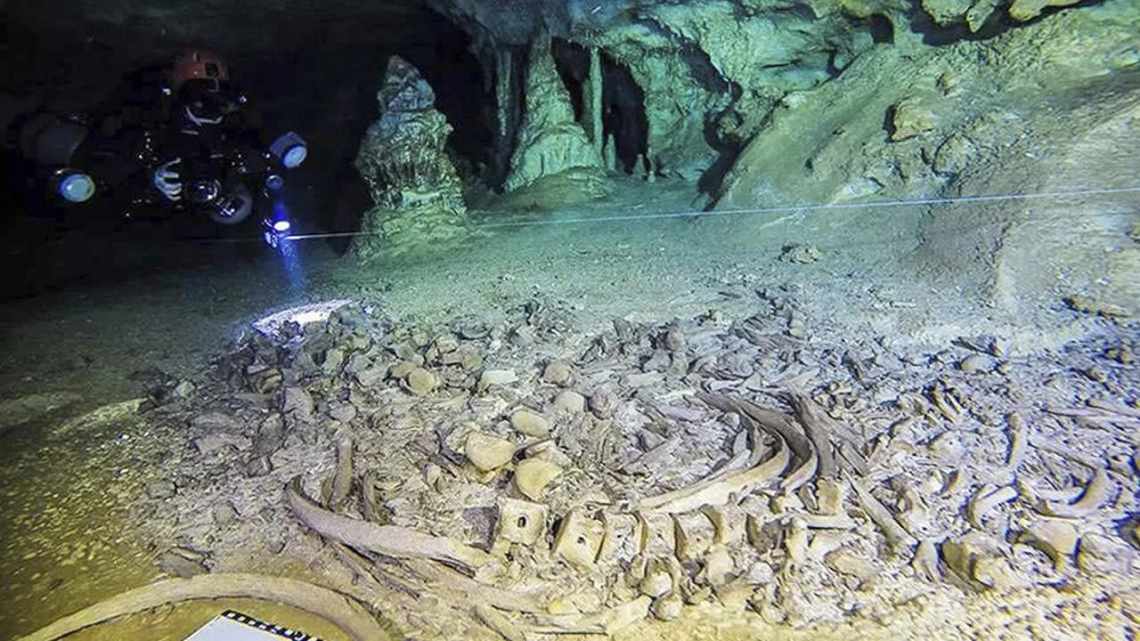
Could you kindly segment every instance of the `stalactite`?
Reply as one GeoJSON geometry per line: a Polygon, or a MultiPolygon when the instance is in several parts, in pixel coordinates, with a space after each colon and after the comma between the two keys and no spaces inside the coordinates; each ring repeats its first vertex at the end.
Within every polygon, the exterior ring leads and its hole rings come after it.
{"type": "Polygon", "coordinates": [[[496,50],[495,59],[496,66],[495,83],[497,122],[498,126],[495,155],[495,174],[497,180],[502,179],[507,174],[509,159],[511,155],[514,135],[514,114],[516,95],[514,88],[513,58],[511,50],[505,47],[501,47],[496,50]]]}

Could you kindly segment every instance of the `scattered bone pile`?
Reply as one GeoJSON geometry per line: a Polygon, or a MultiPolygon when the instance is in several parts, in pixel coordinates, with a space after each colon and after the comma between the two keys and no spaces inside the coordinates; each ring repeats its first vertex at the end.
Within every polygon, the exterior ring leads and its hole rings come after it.
{"type": "MultiPolygon", "coordinates": [[[[1063,354],[1017,357],[993,337],[970,337],[937,353],[899,353],[885,340],[830,344],[813,339],[788,292],[765,289],[753,317],[731,322],[713,311],[697,318],[652,325],[615,320],[610,331],[583,338],[565,308],[536,300],[518,309],[497,327],[462,318],[445,328],[395,324],[365,304],[349,304],[305,328],[291,321],[245,338],[195,386],[184,383],[149,413],[157,431],[176,433],[183,444],[170,452],[140,508],[160,548],[160,566],[174,574],[232,570],[263,553],[302,560],[417,638],[474,638],[493,633],[512,641],[550,634],[611,634],[647,619],[675,620],[691,605],[707,603],[793,627],[863,618],[888,623],[895,609],[935,594],[1053,590],[1088,580],[1126,616],[1140,616],[1134,589],[1140,382],[1127,341],[1084,343],[1063,354]]],[[[1098,637],[1114,619],[1095,617],[1084,623],[1055,622],[1098,637]]]]}

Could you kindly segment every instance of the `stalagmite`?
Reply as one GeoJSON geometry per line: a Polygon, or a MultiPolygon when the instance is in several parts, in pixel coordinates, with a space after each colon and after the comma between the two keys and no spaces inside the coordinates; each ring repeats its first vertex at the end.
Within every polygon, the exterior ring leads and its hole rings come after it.
{"type": "Polygon", "coordinates": [[[586,102],[588,134],[599,155],[603,155],[604,137],[602,120],[603,110],[603,77],[600,58],[600,51],[598,47],[590,47],[589,51],[590,55],[589,78],[586,86],[587,98],[586,102]]]}

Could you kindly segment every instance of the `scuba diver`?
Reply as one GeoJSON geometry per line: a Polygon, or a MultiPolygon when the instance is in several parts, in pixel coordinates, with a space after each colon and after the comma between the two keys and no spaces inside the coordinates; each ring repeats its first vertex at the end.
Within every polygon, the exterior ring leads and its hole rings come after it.
{"type": "Polygon", "coordinates": [[[20,124],[14,137],[35,187],[28,192],[53,204],[66,206],[89,202],[99,192],[128,217],[143,210],[203,214],[219,225],[237,225],[259,208],[267,240],[273,247],[291,225],[283,214],[283,172],[300,166],[309,152],[302,137],[291,131],[271,141],[264,133],[260,116],[230,82],[229,65],[216,53],[199,49],[181,52],[168,68],[146,68],[130,75],[112,98],[90,114],[63,116],[42,112],[29,115],[20,124]]]}

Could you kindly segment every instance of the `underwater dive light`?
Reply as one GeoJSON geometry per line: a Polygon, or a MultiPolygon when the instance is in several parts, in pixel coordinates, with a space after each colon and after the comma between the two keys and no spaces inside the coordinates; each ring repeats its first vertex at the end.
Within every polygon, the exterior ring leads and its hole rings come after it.
{"type": "Polygon", "coordinates": [[[73,203],[80,203],[85,202],[93,196],[96,190],[95,182],[90,176],[84,173],[68,169],[63,169],[56,173],[55,180],[55,192],[66,201],[73,203]]]}
{"type": "Polygon", "coordinates": [[[307,143],[296,132],[288,132],[275,140],[270,146],[269,150],[271,155],[275,157],[286,169],[293,169],[300,166],[305,160],[308,154],[307,143]]]}

